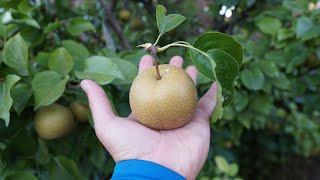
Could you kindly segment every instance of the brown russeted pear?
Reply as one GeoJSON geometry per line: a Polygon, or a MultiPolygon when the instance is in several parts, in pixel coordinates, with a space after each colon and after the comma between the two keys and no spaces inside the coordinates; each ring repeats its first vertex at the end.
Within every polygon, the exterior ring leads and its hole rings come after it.
{"type": "Polygon", "coordinates": [[[179,128],[189,122],[196,107],[197,101],[197,90],[194,83],[184,69],[169,65],[159,65],[160,79],[157,79],[156,71],[156,67],[150,67],[139,73],[133,82],[130,91],[129,99],[131,108],[133,113],[139,121],[142,124],[153,129],[163,130],[179,128]]]}

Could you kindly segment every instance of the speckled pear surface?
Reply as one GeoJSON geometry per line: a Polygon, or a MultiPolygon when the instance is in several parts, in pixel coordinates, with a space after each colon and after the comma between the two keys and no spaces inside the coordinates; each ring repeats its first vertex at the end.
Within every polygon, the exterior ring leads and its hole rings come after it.
{"type": "Polygon", "coordinates": [[[148,127],[159,130],[174,129],[182,126],[189,122],[195,109],[197,102],[197,90],[192,80],[185,71],[185,70],[174,66],[166,65],[160,65],[159,67],[161,79],[159,80],[156,79],[156,71],[155,67],[151,67],[139,73],[132,84],[129,97],[131,109],[133,113],[142,124],[148,127]]]}

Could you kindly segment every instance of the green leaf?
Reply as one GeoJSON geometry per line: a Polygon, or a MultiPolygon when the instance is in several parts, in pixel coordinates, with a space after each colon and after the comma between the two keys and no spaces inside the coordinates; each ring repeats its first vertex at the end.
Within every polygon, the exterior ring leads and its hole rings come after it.
{"type": "Polygon", "coordinates": [[[283,7],[284,7],[294,12],[294,13],[298,13],[300,14],[307,10],[308,8],[308,1],[300,0],[293,1],[291,0],[287,0],[283,1],[283,7]]]}
{"type": "Polygon", "coordinates": [[[122,53],[121,56],[124,59],[131,62],[137,66],[139,65],[140,60],[142,57],[143,56],[146,54],[145,50],[133,50],[135,51],[130,51],[122,53]]]}
{"type": "Polygon", "coordinates": [[[20,75],[25,76],[29,74],[28,69],[28,48],[26,43],[19,33],[17,34],[6,42],[6,43],[3,50],[3,62],[10,67],[16,70],[20,75]]]}
{"type": "Polygon", "coordinates": [[[220,156],[215,156],[215,157],[214,159],[218,169],[224,173],[228,174],[229,169],[229,165],[227,161],[226,161],[224,157],[220,156]]]}
{"type": "Polygon", "coordinates": [[[49,55],[48,66],[50,70],[53,70],[63,75],[65,75],[69,74],[72,69],[74,64],[72,56],[69,53],[65,48],[61,47],[59,48],[58,48],[49,55]]]}
{"type": "Polygon", "coordinates": [[[10,147],[15,150],[15,153],[20,156],[27,157],[33,156],[35,154],[37,146],[34,138],[31,134],[30,131],[25,130],[27,129],[23,129],[19,131],[10,139],[10,147]]]}
{"type": "Polygon", "coordinates": [[[295,30],[296,32],[297,37],[300,38],[313,28],[314,24],[312,20],[310,19],[312,18],[305,17],[302,17],[298,18],[295,30]]]}
{"type": "Polygon", "coordinates": [[[320,59],[320,47],[317,47],[315,51],[315,53],[318,59],[320,59]]]}
{"type": "Polygon", "coordinates": [[[1,0],[0,2],[0,6],[6,8],[14,8],[12,9],[16,8],[20,1],[21,0],[1,0]]]}
{"type": "Polygon", "coordinates": [[[13,87],[12,91],[13,107],[18,114],[20,115],[23,109],[26,107],[27,103],[31,96],[33,92],[32,93],[32,89],[28,84],[22,83],[20,83],[13,87]]]}
{"type": "Polygon", "coordinates": [[[12,87],[20,80],[20,77],[15,75],[9,75],[7,76],[6,77],[4,82],[1,82],[0,80],[0,118],[4,120],[5,121],[5,125],[7,126],[9,125],[10,117],[10,110],[13,103],[10,92],[12,87]]]}
{"type": "Polygon", "coordinates": [[[319,37],[320,35],[320,25],[316,25],[314,26],[307,32],[301,37],[301,40],[305,41],[310,39],[319,37]]]}
{"type": "Polygon", "coordinates": [[[240,76],[241,80],[246,87],[253,90],[258,90],[262,89],[265,81],[265,78],[263,74],[260,70],[261,69],[255,68],[251,68],[253,69],[246,69],[241,72],[240,76]]]}
{"type": "Polygon", "coordinates": [[[74,63],[74,71],[79,71],[83,70],[85,60],[89,57],[90,54],[88,50],[84,45],[72,40],[65,40],[63,41],[62,42],[62,46],[67,49],[67,50],[71,55],[73,57],[74,63]]]}
{"type": "Polygon", "coordinates": [[[37,21],[34,19],[28,14],[22,13],[18,11],[14,10],[12,10],[11,13],[13,17],[12,23],[13,22],[18,23],[18,24],[31,26],[31,27],[39,29],[41,28],[37,21]]]}
{"type": "Polygon", "coordinates": [[[73,18],[71,19],[70,19],[67,25],[67,30],[71,35],[76,36],[77,36],[84,32],[89,31],[94,31],[95,33],[95,28],[91,22],[87,20],[80,18],[73,18]]]}
{"type": "Polygon", "coordinates": [[[61,22],[57,21],[49,23],[44,27],[44,34],[47,34],[53,31],[62,27],[62,26],[61,22]]]}
{"type": "Polygon", "coordinates": [[[85,60],[84,69],[82,72],[76,71],[76,76],[80,79],[84,79],[88,78],[93,80],[102,85],[108,84],[112,82],[113,80],[117,78],[121,79],[125,79],[124,78],[121,72],[115,63],[109,58],[104,57],[100,56],[94,56],[85,60]]]}
{"type": "Polygon", "coordinates": [[[215,66],[216,66],[214,61],[209,57],[205,56],[202,54],[196,51],[191,49],[189,52],[192,62],[196,67],[197,69],[202,75],[211,80],[215,80],[215,66]]]}
{"type": "Polygon", "coordinates": [[[233,162],[230,166],[229,164],[229,168],[228,175],[229,175],[233,177],[234,176],[238,173],[239,169],[238,165],[234,163],[233,162]]]}
{"type": "Polygon", "coordinates": [[[215,61],[216,65],[215,71],[216,73],[217,78],[222,88],[222,94],[224,98],[224,105],[229,104],[231,101],[233,97],[235,91],[234,87],[235,81],[239,74],[239,67],[237,61],[231,56],[223,51],[216,49],[214,50],[210,50],[208,51],[208,55],[215,61]]]}
{"type": "Polygon", "coordinates": [[[182,23],[186,18],[183,16],[179,14],[170,14],[166,16],[165,19],[166,22],[164,32],[168,32],[174,29],[182,23]]]}
{"type": "Polygon", "coordinates": [[[26,42],[30,49],[35,47],[39,45],[44,42],[45,38],[45,37],[40,30],[29,27],[24,27],[20,32],[21,35],[26,42]]]}
{"type": "Polygon", "coordinates": [[[287,61],[286,68],[286,72],[291,72],[295,70],[295,68],[303,64],[307,59],[309,55],[309,52],[308,47],[301,42],[297,41],[297,42],[287,45],[287,47],[285,49],[284,53],[287,54],[289,59],[287,61]]]}
{"type": "Polygon", "coordinates": [[[156,16],[157,24],[159,31],[160,34],[164,33],[165,28],[165,24],[166,10],[164,6],[160,5],[158,5],[156,11],[156,16]]]}
{"type": "Polygon", "coordinates": [[[314,9],[311,11],[311,16],[315,17],[319,15],[320,15],[320,9],[318,8],[314,9]]]}
{"type": "Polygon", "coordinates": [[[269,39],[263,37],[258,40],[248,40],[245,45],[245,49],[250,55],[251,56],[255,57],[259,57],[263,56],[268,49],[269,43],[269,39]]]}
{"type": "Polygon", "coordinates": [[[243,57],[243,49],[240,43],[230,36],[229,35],[218,32],[208,32],[202,34],[198,37],[197,38],[194,43],[193,46],[203,51],[204,52],[206,52],[212,49],[218,49],[227,53],[233,57],[238,63],[239,67],[241,66],[243,57]]]}
{"type": "Polygon", "coordinates": [[[78,180],[84,179],[83,176],[80,171],[77,165],[73,160],[68,158],[64,156],[59,156],[55,158],[54,159],[58,165],[62,167],[71,177],[74,177],[71,179],[80,179],[78,180]]]}
{"type": "Polygon", "coordinates": [[[65,89],[66,84],[69,78],[69,76],[63,76],[53,71],[44,71],[40,73],[39,73],[33,78],[32,83],[32,88],[34,92],[35,102],[35,110],[42,106],[46,106],[51,104],[55,102],[56,100],[60,98],[63,93],[65,89]]]}
{"type": "Polygon", "coordinates": [[[107,158],[105,154],[105,150],[101,148],[100,149],[90,154],[89,159],[91,163],[92,161],[92,164],[100,170],[102,170],[104,168],[106,161],[107,158]]]}
{"type": "Polygon", "coordinates": [[[270,61],[274,62],[277,66],[284,67],[286,67],[288,63],[287,60],[288,59],[290,59],[285,52],[284,54],[283,51],[279,50],[272,50],[265,53],[265,54],[264,58],[269,61],[270,61]]]}
{"type": "Polygon", "coordinates": [[[234,120],[236,115],[236,113],[232,107],[231,106],[228,106],[224,107],[224,110],[222,118],[225,120],[234,120]]]}
{"type": "Polygon", "coordinates": [[[251,106],[254,111],[261,113],[265,115],[268,115],[271,111],[273,107],[272,101],[272,97],[270,97],[267,95],[257,95],[253,97],[254,98],[250,100],[251,106]]]}
{"type": "Polygon", "coordinates": [[[157,24],[159,31],[160,35],[161,35],[169,31],[170,31],[180,25],[186,18],[183,16],[179,14],[170,14],[166,16],[166,10],[164,6],[160,5],[158,5],[156,10],[156,14],[157,24]]]}
{"type": "Polygon", "coordinates": [[[222,118],[224,109],[223,108],[223,103],[224,99],[222,95],[222,88],[220,84],[218,83],[220,82],[216,82],[217,84],[217,92],[216,96],[217,100],[216,105],[214,109],[213,113],[211,117],[211,122],[214,123],[218,120],[222,118]]]}
{"type": "Polygon", "coordinates": [[[279,30],[277,34],[277,39],[278,41],[282,41],[293,37],[294,36],[294,32],[293,31],[289,29],[282,28],[280,29],[279,30]]]}
{"type": "Polygon", "coordinates": [[[132,63],[128,61],[118,58],[110,58],[116,65],[121,72],[123,76],[123,79],[116,78],[112,83],[118,85],[120,85],[131,84],[135,78],[138,72],[137,67],[132,63]]]}
{"type": "Polygon", "coordinates": [[[13,172],[9,174],[4,177],[4,180],[37,180],[37,177],[35,176],[30,172],[21,172],[17,171],[19,172],[13,172]]]}
{"type": "Polygon", "coordinates": [[[211,82],[212,81],[200,73],[199,75],[198,73],[197,80],[198,81],[196,81],[198,85],[205,84],[207,84],[211,82]]]}
{"type": "MultiPolygon", "coordinates": [[[[119,53],[118,55],[117,52],[115,52],[107,48],[102,49],[99,53],[99,55],[104,56],[110,58],[117,58],[119,57],[119,53]]],[[[118,52],[120,53],[129,53],[126,51],[121,51],[123,52],[118,52]]]]}
{"type": "Polygon", "coordinates": [[[237,112],[240,112],[246,108],[249,102],[248,97],[248,93],[247,95],[246,91],[238,91],[235,95],[233,103],[234,105],[234,107],[237,112]]]}
{"type": "Polygon", "coordinates": [[[49,58],[50,53],[44,52],[39,52],[35,58],[35,60],[38,66],[44,69],[47,69],[48,68],[48,64],[49,58]]]}
{"type": "Polygon", "coordinates": [[[48,148],[46,145],[45,141],[40,138],[38,138],[38,152],[36,154],[36,161],[41,165],[47,164],[50,160],[50,156],[48,148]]]}
{"type": "Polygon", "coordinates": [[[274,77],[278,77],[279,75],[280,74],[278,69],[274,62],[270,61],[260,61],[259,63],[259,67],[263,72],[264,73],[268,76],[272,78],[274,77]]]}
{"type": "Polygon", "coordinates": [[[84,179],[77,165],[73,160],[68,158],[64,156],[59,156],[54,158],[54,163],[49,171],[50,178],[53,179],[65,180],[69,179],[80,180],[84,179]]]}
{"type": "Polygon", "coordinates": [[[251,113],[249,113],[245,111],[241,113],[242,114],[238,116],[238,120],[240,124],[241,123],[246,129],[250,129],[250,128],[252,125],[252,120],[251,120],[254,115],[251,113]]]}
{"type": "Polygon", "coordinates": [[[72,176],[63,166],[58,160],[54,158],[52,162],[51,160],[49,166],[48,171],[48,177],[50,177],[49,180],[75,180],[72,176]]]}
{"type": "Polygon", "coordinates": [[[247,6],[250,7],[253,5],[255,5],[253,4],[257,1],[255,0],[247,0],[245,1],[247,6]]]}
{"type": "Polygon", "coordinates": [[[262,32],[267,34],[274,35],[276,34],[281,27],[281,21],[275,18],[269,17],[259,17],[255,22],[255,23],[262,32]]]}
{"type": "Polygon", "coordinates": [[[289,79],[282,73],[276,78],[272,78],[271,81],[272,85],[273,85],[278,88],[281,89],[285,90],[289,90],[291,88],[291,84],[289,79]]]}
{"type": "Polygon", "coordinates": [[[26,18],[19,20],[18,23],[23,23],[35,28],[40,29],[41,28],[37,21],[30,17],[26,17],[26,18]]]}
{"type": "Polygon", "coordinates": [[[26,14],[30,13],[33,9],[33,8],[29,2],[28,0],[24,0],[20,2],[18,6],[18,10],[22,13],[26,14]]]}
{"type": "Polygon", "coordinates": [[[0,24],[0,38],[4,38],[3,39],[6,37],[7,31],[7,26],[1,23],[0,24]]]}
{"type": "Polygon", "coordinates": [[[1,50],[0,53],[0,70],[2,66],[2,54],[3,54],[1,50]]]}

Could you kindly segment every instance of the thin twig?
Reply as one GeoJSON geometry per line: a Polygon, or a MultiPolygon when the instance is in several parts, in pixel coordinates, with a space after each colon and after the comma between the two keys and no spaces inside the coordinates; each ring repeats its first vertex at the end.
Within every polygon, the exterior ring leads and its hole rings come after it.
{"type": "Polygon", "coordinates": [[[114,31],[117,36],[118,36],[119,40],[121,43],[124,49],[131,49],[131,47],[128,40],[125,37],[119,23],[118,22],[114,14],[111,10],[112,7],[110,6],[113,4],[116,2],[111,0],[111,5],[109,5],[108,7],[106,4],[104,1],[105,0],[99,0],[99,1],[101,5],[104,9],[104,13],[106,18],[106,20],[110,25],[114,31]]]}
{"type": "MultiPolygon", "coordinates": [[[[120,26],[114,15],[109,15],[109,18],[106,19],[110,22],[110,24],[113,28],[120,41],[121,42],[123,47],[125,48],[123,49],[131,49],[131,47],[127,39],[126,39],[120,26]]],[[[108,16],[107,13],[106,15],[108,16]]]]}
{"type": "Polygon", "coordinates": [[[108,8],[109,10],[113,12],[115,9],[118,1],[116,0],[111,0],[110,4],[108,8]]]}
{"type": "Polygon", "coordinates": [[[108,49],[114,52],[115,50],[116,52],[116,49],[115,44],[109,29],[106,23],[106,22],[102,24],[103,33],[103,37],[106,43],[108,49]]]}

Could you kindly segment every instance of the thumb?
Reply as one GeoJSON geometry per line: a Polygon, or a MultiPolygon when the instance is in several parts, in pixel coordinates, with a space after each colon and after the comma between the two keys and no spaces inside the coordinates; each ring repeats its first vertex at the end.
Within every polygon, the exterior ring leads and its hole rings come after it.
{"type": "Polygon", "coordinates": [[[216,82],[211,85],[211,86],[204,96],[199,100],[198,104],[198,108],[201,110],[202,110],[200,114],[197,114],[203,117],[205,117],[205,119],[208,119],[211,115],[216,105],[217,100],[216,96],[217,90],[218,87],[216,82]]]}
{"type": "Polygon", "coordinates": [[[106,96],[104,91],[98,84],[91,80],[83,80],[81,83],[81,87],[85,92],[88,98],[89,102],[90,109],[91,109],[94,121],[94,126],[97,127],[102,127],[107,124],[106,121],[111,121],[115,119],[115,115],[112,109],[112,107],[107,97],[106,96]]]}

